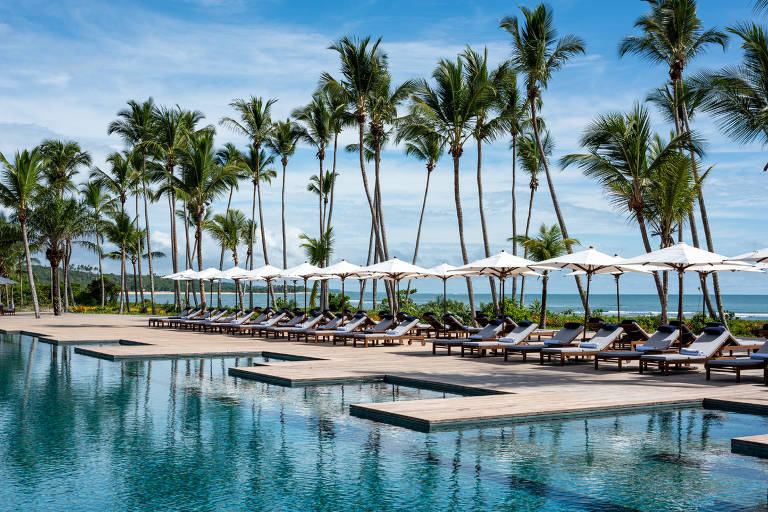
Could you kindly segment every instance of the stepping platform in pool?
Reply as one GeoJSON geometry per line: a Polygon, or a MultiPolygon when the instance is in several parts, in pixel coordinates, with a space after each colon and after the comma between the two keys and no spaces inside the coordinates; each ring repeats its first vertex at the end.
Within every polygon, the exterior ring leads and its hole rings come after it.
{"type": "Polygon", "coordinates": [[[563,402],[554,394],[501,395],[452,398],[350,405],[350,413],[355,416],[404,427],[423,432],[495,426],[536,421],[547,421],[580,417],[618,414],[672,408],[701,406],[701,400],[682,400],[678,399],[638,401],[630,404],[625,402],[611,404],[597,400],[593,397],[581,400],[575,397],[563,402]]]}
{"type": "Polygon", "coordinates": [[[768,434],[760,435],[736,438],[731,439],[731,449],[732,453],[763,458],[768,458],[768,434]]]}
{"type": "Polygon", "coordinates": [[[121,344],[117,346],[95,347],[75,347],[75,353],[113,361],[141,360],[150,359],[186,359],[220,357],[251,357],[261,355],[263,349],[241,343],[229,343],[203,344],[197,343],[186,346],[179,344],[171,346],[167,345],[155,345],[127,340],[121,340],[121,344]]]}

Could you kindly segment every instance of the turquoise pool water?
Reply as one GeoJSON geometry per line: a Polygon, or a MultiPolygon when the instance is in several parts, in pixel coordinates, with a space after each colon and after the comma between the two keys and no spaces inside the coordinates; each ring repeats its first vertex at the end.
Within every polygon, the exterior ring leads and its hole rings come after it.
{"type": "Polygon", "coordinates": [[[768,433],[768,418],[697,409],[425,434],[351,417],[347,412],[349,403],[439,397],[442,393],[380,383],[324,387],[286,388],[227,377],[226,370],[235,361],[219,359],[114,363],[74,354],[71,348],[54,347],[16,336],[0,337],[0,510],[411,510],[765,510],[768,502],[768,461],[730,454],[730,437],[768,433]]]}

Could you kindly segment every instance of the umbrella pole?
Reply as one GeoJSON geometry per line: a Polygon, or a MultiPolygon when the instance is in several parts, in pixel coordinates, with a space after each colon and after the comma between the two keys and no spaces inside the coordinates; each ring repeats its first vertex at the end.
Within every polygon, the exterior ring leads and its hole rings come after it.
{"type": "Polygon", "coordinates": [[[616,290],[617,308],[617,312],[618,322],[621,323],[620,303],[619,282],[620,274],[616,274],[618,275],[615,275],[616,285],[616,290]]]}
{"type": "Polygon", "coordinates": [[[294,304],[297,304],[296,289],[296,280],[293,280],[293,294],[294,304]]]}
{"type": "Polygon", "coordinates": [[[447,278],[443,278],[443,314],[444,316],[447,312],[447,307],[446,288],[447,278]]]}
{"type": "Polygon", "coordinates": [[[210,292],[210,304],[214,303],[213,302],[212,300],[213,292],[213,280],[211,280],[210,285],[211,283],[210,292]]]}
{"type": "Polygon", "coordinates": [[[344,311],[344,307],[345,303],[344,296],[345,291],[343,290],[345,289],[344,284],[344,278],[341,278],[341,303],[340,307],[341,311],[340,312],[343,317],[344,311]]]}
{"type": "Polygon", "coordinates": [[[683,270],[678,268],[678,309],[679,333],[679,337],[680,343],[679,348],[682,349],[682,338],[683,316],[683,270]]]}
{"type": "Polygon", "coordinates": [[[590,287],[592,277],[592,273],[588,271],[587,276],[586,302],[585,306],[584,319],[584,328],[582,340],[586,340],[586,335],[588,320],[589,303],[590,287]]]}
{"type": "Polygon", "coordinates": [[[306,291],[307,285],[307,280],[308,279],[304,278],[304,312],[306,315],[307,309],[307,289],[306,291]]]}

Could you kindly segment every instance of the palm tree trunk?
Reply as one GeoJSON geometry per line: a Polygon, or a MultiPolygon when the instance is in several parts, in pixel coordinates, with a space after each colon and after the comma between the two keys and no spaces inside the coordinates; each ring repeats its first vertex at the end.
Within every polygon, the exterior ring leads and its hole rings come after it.
{"type": "MultiPolygon", "coordinates": [[[[186,256],[186,268],[191,270],[192,266],[192,255],[190,247],[190,238],[189,233],[190,227],[188,211],[188,204],[186,200],[184,202],[184,214],[185,234],[186,256]]],[[[186,299],[188,303],[189,285],[189,281],[185,281],[186,299]]],[[[193,300],[197,305],[197,300],[194,289],[192,290],[193,296],[193,300]]]]}
{"type": "MultiPolygon", "coordinates": [[[[459,160],[460,156],[457,152],[460,151],[460,147],[452,151],[453,155],[454,177],[454,195],[457,218],[460,246],[462,254],[462,260],[464,264],[469,263],[464,236],[463,219],[463,215],[460,198],[459,160]]],[[[471,313],[473,324],[476,325],[474,297],[473,292],[471,279],[466,276],[466,281],[471,313]]]]}
{"type": "MultiPolygon", "coordinates": [[[[417,260],[421,232],[427,199],[429,187],[430,178],[432,170],[431,166],[433,165],[431,161],[427,165],[427,176],[425,186],[425,190],[422,205],[418,226],[416,239],[414,249],[414,254],[412,260],[412,264],[415,264],[417,260]]],[[[410,295],[411,280],[408,281],[405,299],[407,303],[410,295]]]]}
{"type": "MultiPolygon", "coordinates": [[[[73,308],[76,304],[71,280],[71,272],[68,272],[67,280],[66,280],[70,295],[70,304],[73,308]]],[[[68,246],[67,257],[67,262],[66,262],[68,271],[70,268],[71,259],[72,253],[72,248],[71,241],[66,242],[68,246]]]]}
{"type": "MultiPolygon", "coordinates": [[[[259,170],[260,163],[258,160],[258,148],[257,150],[257,164],[256,162],[257,170],[257,193],[259,217],[259,224],[261,236],[262,247],[265,265],[269,265],[269,260],[267,250],[265,232],[263,217],[263,212],[260,185],[260,168],[259,170]]],[[[272,286],[271,282],[267,282],[267,289],[268,297],[273,295],[272,286]]]]}
{"type": "MultiPolygon", "coordinates": [[[[375,140],[375,152],[374,156],[375,172],[375,184],[374,188],[377,223],[379,228],[381,244],[383,255],[382,261],[389,260],[389,256],[384,219],[383,220],[382,197],[381,193],[380,170],[381,146],[381,139],[377,136],[375,140]]],[[[394,283],[389,281],[385,281],[385,287],[390,304],[392,304],[395,312],[399,307],[399,297],[397,297],[395,290],[394,283]]]]}
{"type": "Polygon", "coordinates": [[[358,145],[359,161],[364,189],[368,203],[374,227],[375,237],[375,249],[380,258],[383,256],[379,234],[377,210],[373,198],[371,194],[365,169],[364,152],[364,128],[365,118],[363,116],[358,118],[359,136],[358,145]]]}
{"type": "MultiPolygon", "coordinates": [[[[257,181],[255,178],[253,183],[252,206],[251,231],[249,240],[248,257],[250,267],[249,270],[254,270],[254,244],[256,223],[255,218],[257,194],[257,181]]],[[[249,281],[249,307],[253,309],[253,281],[249,281]]]]}
{"type": "MultiPolygon", "coordinates": [[[[536,97],[530,99],[530,106],[533,131],[537,147],[541,157],[553,205],[563,237],[568,239],[568,234],[556,194],[549,167],[548,160],[540,139],[539,130],[536,112],[536,97]]],[[[587,303],[580,276],[576,276],[576,282],[578,291],[587,316],[591,314],[587,303]]],[[[567,248],[569,254],[572,253],[572,249],[569,245],[567,248]]]]}
{"type": "MultiPolygon", "coordinates": [[[[201,246],[202,238],[202,214],[198,213],[196,216],[196,236],[197,256],[197,260],[199,272],[203,270],[203,263],[201,246]]],[[[206,306],[206,301],[204,284],[203,280],[199,280],[199,289],[201,297],[201,303],[203,308],[207,307],[206,306]]]]}
{"type": "MultiPolygon", "coordinates": [[[[172,263],[173,273],[178,273],[178,241],[177,236],[175,208],[176,202],[176,197],[175,192],[172,188],[168,197],[169,199],[170,219],[172,263]]],[[[174,301],[177,308],[181,311],[181,297],[180,284],[178,280],[174,280],[174,301]]],[[[173,175],[173,167],[170,167],[169,174],[173,175]]]]}
{"type": "Polygon", "coordinates": [[[141,240],[139,224],[139,207],[138,192],[135,196],[136,224],[137,240],[137,250],[138,280],[138,285],[141,302],[140,312],[145,312],[146,308],[144,302],[143,279],[142,274],[141,263],[142,255],[141,240]]]}
{"type": "Polygon", "coordinates": [[[119,314],[123,314],[124,310],[124,302],[127,298],[126,281],[126,258],[125,245],[121,243],[121,282],[120,297],[119,314]]]}
{"type": "Polygon", "coordinates": [[[53,288],[53,292],[55,299],[53,303],[53,310],[54,316],[59,316],[61,313],[61,293],[59,280],[58,267],[58,262],[50,261],[51,272],[53,276],[52,284],[53,288]]]}
{"type": "MultiPolygon", "coordinates": [[[[283,269],[287,269],[287,243],[286,232],[285,209],[285,198],[286,176],[287,159],[283,159],[282,187],[281,188],[281,217],[282,239],[282,243],[283,269]]],[[[283,296],[284,302],[287,302],[286,280],[284,281],[283,292],[283,296]]]]}
{"type": "Polygon", "coordinates": [[[34,310],[35,318],[40,318],[39,304],[33,275],[32,265],[28,239],[26,224],[26,216],[24,211],[19,217],[19,220],[21,227],[27,270],[27,277],[29,282],[32,301],[34,310]]]}
{"type": "MultiPolygon", "coordinates": [[[[230,188],[228,201],[225,213],[225,217],[228,216],[231,206],[232,194],[233,196],[234,183],[230,188]]],[[[221,280],[217,280],[217,304],[220,309],[222,306],[221,299],[221,280]]],[[[225,246],[223,242],[222,244],[220,257],[220,261],[219,270],[222,271],[223,269],[223,263],[225,252],[225,246]]]]}
{"type": "MultiPolygon", "coordinates": [[[[698,203],[708,251],[714,252],[714,248],[708,216],[702,191],[700,187],[698,190],[698,203]]],[[[720,321],[725,323],[725,316],[719,284],[719,279],[717,273],[712,273],[713,284],[718,314],[720,321]]],[[[683,100],[681,104],[684,124],[686,131],[690,134],[690,122],[686,104],[683,100]]],[[[692,160],[694,176],[697,181],[699,180],[698,169],[696,165],[695,156],[692,151],[690,155],[692,160]]],[[[711,302],[708,306],[710,310],[712,309],[711,302]]],[[[708,293],[704,296],[709,300],[708,293]]]]}
{"type": "Polygon", "coordinates": [[[135,256],[132,260],[133,271],[133,275],[134,299],[137,306],[139,302],[138,295],[137,272],[136,261],[135,256]]]}
{"type": "MultiPolygon", "coordinates": [[[[666,291],[658,272],[654,270],[653,274],[656,287],[660,302],[661,310],[662,323],[665,324],[668,322],[668,299],[666,291]]],[[[637,211],[635,215],[640,231],[646,253],[652,252],[644,216],[642,211],[637,211]]]]}
{"type": "MultiPolygon", "coordinates": [[[[489,242],[483,202],[482,169],[482,141],[478,137],[477,142],[477,173],[478,201],[484,247],[486,257],[490,257],[490,247],[489,242]]],[[[492,296],[493,305],[497,315],[501,314],[498,298],[496,292],[495,281],[493,277],[489,277],[489,283],[492,296]]]]}
{"type": "Polygon", "coordinates": [[[148,259],[151,305],[151,310],[153,315],[156,314],[156,310],[154,292],[154,279],[153,262],[151,246],[151,236],[148,209],[148,205],[145,169],[146,165],[146,157],[145,155],[142,165],[142,182],[143,194],[144,208],[147,252],[148,259]]]}
{"type": "Polygon", "coordinates": [[[63,311],[68,313],[69,309],[69,289],[68,285],[69,279],[69,268],[67,258],[68,253],[67,246],[67,242],[65,242],[64,257],[62,261],[63,265],[64,281],[64,307],[63,311]]]}
{"type": "Polygon", "coordinates": [[[96,239],[98,258],[98,267],[100,283],[101,301],[101,308],[103,309],[105,306],[105,288],[103,271],[102,266],[102,253],[100,243],[100,239],[101,235],[97,233],[96,239]]]}
{"type": "MultiPolygon", "coordinates": [[[[534,198],[535,188],[531,187],[530,192],[529,204],[524,237],[525,236],[526,240],[529,235],[529,231],[532,214],[532,207],[534,198]]],[[[524,307],[525,281],[527,277],[523,276],[521,278],[520,303],[521,307],[524,307]]],[[[524,246],[524,258],[527,259],[528,253],[528,248],[524,246]]],[[[515,296],[513,291],[513,297],[515,296]]]]}
{"type": "Polygon", "coordinates": [[[546,329],[547,311],[547,289],[549,276],[548,271],[544,271],[542,281],[542,295],[540,316],[539,323],[542,329],[546,329]]]}
{"type": "Polygon", "coordinates": [[[332,168],[332,176],[333,180],[331,184],[330,197],[330,201],[326,226],[331,227],[332,218],[334,202],[334,198],[336,175],[336,167],[337,155],[338,139],[339,133],[337,132],[334,137],[333,163],[332,168]]]}
{"type": "MultiPolygon", "coordinates": [[[[513,158],[512,175],[512,200],[511,204],[512,214],[512,234],[513,238],[512,249],[512,254],[517,256],[517,244],[516,240],[517,234],[517,228],[516,211],[517,207],[516,202],[516,154],[517,134],[512,134],[512,154],[513,158]]],[[[517,277],[512,277],[512,291],[511,296],[514,298],[517,294],[517,277]]],[[[521,283],[525,279],[524,275],[521,279],[521,283]]],[[[521,291],[521,297],[522,295],[522,289],[521,291]]]]}
{"type": "MultiPolygon", "coordinates": [[[[372,221],[369,239],[369,243],[366,262],[366,266],[369,266],[371,263],[371,259],[373,250],[374,238],[374,225],[372,221]]],[[[360,280],[361,285],[360,288],[360,295],[357,310],[363,310],[364,306],[364,297],[367,281],[368,280],[360,280]]]]}

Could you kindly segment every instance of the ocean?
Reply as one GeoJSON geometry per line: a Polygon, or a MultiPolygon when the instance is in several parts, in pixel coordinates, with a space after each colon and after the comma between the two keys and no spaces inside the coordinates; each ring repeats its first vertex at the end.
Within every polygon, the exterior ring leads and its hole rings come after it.
{"type": "MultiPolygon", "coordinates": [[[[768,321],[768,295],[751,295],[727,294],[722,296],[725,310],[733,312],[737,318],[768,321]]],[[[621,316],[626,317],[660,314],[660,306],[657,294],[622,294],[621,298],[621,316]]],[[[572,310],[577,313],[584,312],[578,294],[561,294],[553,293],[548,295],[548,311],[561,311],[572,310]]],[[[592,310],[601,310],[604,315],[617,315],[616,294],[601,294],[595,293],[590,295],[590,306],[592,310]]],[[[702,311],[702,295],[686,294],[684,300],[684,312],[687,317],[702,311]]],[[[442,299],[442,295],[435,293],[417,293],[412,296],[416,303],[423,304],[436,299],[442,299]]],[[[480,303],[489,303],[492,299],[490,293],[475,293],[476,308],[480,308],[480,303]]],[[[468,302],[468,294],[448,293],[447,299],[468,302]]],[[[222,293],[222,305],[229,306],[234,305],[234,294],[222,293]]],[[[677,308],[677,294],[669,294],[670,313],[675,312],[677,308]]],[[[172,294],[156,294],[157,303],[172,302],[172,294]]],[[[266,301],[266,294],[254,294],[254,305],[264,305],[266,301]]],[[[356,305],[359,299],[359,291],[344,290],[351,299],[352,303],[356,305]]],[[[526,294],[525,301],[527,305],[540,300],[540,294],[526,294]]],[[[364,308],[369,309],[373,306],[372,295],[367,291],[364,302],[364,308]]],[[[297,296],[298,305],[303,305],[303,294],[299,292],[297,296]]],[[[385,295],[380,291],[378,295],[379,302],[385,295]]],[[[214,290],[213,305],[217,304],[214,290]]],[[[245,301],[248,305],[248,294],[246,293],[245,301]]],[[[289,292],[289,300],[293,297],[289,292]]],[[[333,292],[341,292],[334,289],[333,292]]]]}

